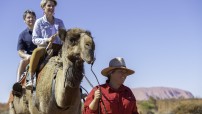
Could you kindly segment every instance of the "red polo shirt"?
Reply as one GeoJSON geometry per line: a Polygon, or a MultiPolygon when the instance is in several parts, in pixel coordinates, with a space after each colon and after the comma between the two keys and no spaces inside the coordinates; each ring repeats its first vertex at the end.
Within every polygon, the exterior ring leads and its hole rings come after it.
{"type": "MultiPolygon", "coordinates": [[[[106,114],[104,107],[105,104],[107,114],[139,114],[137,110],[136,101],[135,97],[130,89],[130,88],[127,87],[123,85],[117,90],[112,89],[109,85],[110,84],[104,84],[100,86],[102,94],[102,100],[104,103],[104,105],[103,105],[100,100],[99,105],[101,110],[101,114],[106,114]]],[[[90,93],[87,98],[84,104],[84,107],[83,114],[98,114],[98,110],[94,111],[90,109],[89,110],[89,105],[92,101],[94,97],[94,93],[97,89],[99,87],[95,87],[90,93]]]]}

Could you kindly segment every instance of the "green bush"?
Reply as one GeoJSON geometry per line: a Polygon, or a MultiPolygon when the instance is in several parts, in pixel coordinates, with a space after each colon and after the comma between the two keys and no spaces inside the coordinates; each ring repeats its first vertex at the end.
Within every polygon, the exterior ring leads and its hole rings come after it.
{"type": "Polygon", "coordinates": [[[152,97],[150,97],[149,100],[145,101],[141,101],[140,104],[140,106],[143,111],[142,113],[145,114],[153,114],[155,113],[153,112],[158,110],[158,108],[156,104],[156,99],[155,99],[152,97]]]}

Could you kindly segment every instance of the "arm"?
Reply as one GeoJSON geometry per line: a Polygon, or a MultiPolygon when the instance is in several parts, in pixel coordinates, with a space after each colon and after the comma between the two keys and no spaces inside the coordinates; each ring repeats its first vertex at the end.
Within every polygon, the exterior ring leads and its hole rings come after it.
{"type": "Polygon", "coordinates": [[[19,56],[23,59],[28,60],[30,59],[31,55],[25,53],[24,50],[18,50],[18,52],[19,56]]]}
{"type": "MultiPolygon", "coordinates": [[[[133,109],[133,113],[131,114],[139,114],[138,111],[137,106],[136,102],[137,103],[136,99],[133,93],[131,94],[133,95],[135,100],[133,109]]],[[[131,92],[132,92],[132,91],[131,90],[131,92]]]]}
{"type": "Polygon", "coordinates": [[[94,94],[94,98],[90,104],[89,107],[91,110],[97,110],[98,108],[98,104],[101,97],[101,94],[99,89],[97,89],[94,94]]]}
{"type": "Polygon", "coordinates": [[[37,20],[34,25],[32,36],[32,42],[36,45],[47,45],[48,43],[48,38],[43,38],[42,35],[42,31],[40,25],[41,25],[41,21],[39,20],[37,20]]]}
{"type": "Polygon", "coordinates": [[[57,29],[65,29],[65,26],[62,20],[60,20],[59,23],[59,28],[57,29]]]}
{"type": "Polygon", "coordinates": [[[139,114],[137,110],[136,101],[133,109],[133,113],[131,114],[139,114]]]}
{"type": "Polygon", "coordinates": [[[94,92],[98,89],[96,88],[94,88],[87,97],[87,98],[84,104],[83,114],[98,114],[98,109],[97,111],[99,100],[97,101],[96,99],[98,98],[95,98],[96,96],[99,97],[96,95],[95,97],[95,94],[99,94],[96,92],[94,92]]]}
{"type": "Polygon", "coordinates": [[[139,114],[138,111],[137,106],[136,102],[137,103],[136,99],[133,93],[130,88],[127,87],[130,94],[131,98],[133,98],[133,103],[134,103],[133,107],[132,114],[139,114]]]}
{"type": "MultiPolygon", "coordinates": [[[[37,20],[35,23],[33,30],[32,37],[32,41],[35,45],[42,46],[47,46],[49,42],[53,42],[58,34],[58,33],[52,35],[52,32],[48,31],[46,31],[47,28],[41,26],[49,26],[44,24],[40,21],[42,20],[37,20]],[[46,37],[48,36],[48,38],[44,38],[46,37]]],[[[63,24],[62,26],[64,26],[63,24]]]]}
{"type": "Polygon", "coordinates": [[[23,41],[24,35],[23,31],[19,36],[18,38],[17,49],[19,55],[22,59],[26,59],[29,60],[31,55],[25,53],[25,46],[26,48],[25,44],[24,39],[23,41]]]}

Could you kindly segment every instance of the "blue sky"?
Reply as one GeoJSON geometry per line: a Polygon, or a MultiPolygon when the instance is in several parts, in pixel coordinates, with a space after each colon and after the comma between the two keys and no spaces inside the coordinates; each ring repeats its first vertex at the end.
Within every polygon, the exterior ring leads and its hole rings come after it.
{"type": "MultiPolygon", "coordinates": [[[[106,78],[101,75],[100,72],[103,68],[107,67],[110,60],[115,57],[120,56],[125,59],[127,67],[136,71],[136,73],[128,77],[124,84],[132,88],[141,87],[170,87],[177,88],[189,91],[196,97],[202,97],[202,82],[201,84],[202,76],[202,31],[202,0],[124,0],[120,1],[114,0],[104,0],[100,1],[90,0],[81,1],[75,0],[74,1],[58,0],[58,5],[55,12],[55,17],[62,19],[67,29],[75,27],[86,29],[91,31],[96,45],[96,60],[94,64],[93,69],[101,84],[105,82],[106,78]]],[[[16,80],[16,73],[18,64],[20,60],[16,48],[18,36],[21,31],[25,29],[25,23],[23,22],[22,15],[27,8],[35,11],[38,19],[44,14],[40,6],[40,0],[3,0],[0,8],[1,16],[0,26],[2,44],[0,46],[2,50],[0,57],[0,102],[6,102],[7,100],[13,84],[16,80]]],[[[98,85],[93,75],[90,70],[90,65],[85,64],[85,69],[87,77],[92,81],[93,85],[98,85]]],[[[88,91],[92,90],[84,78],[82,84],[88,91]]]]}

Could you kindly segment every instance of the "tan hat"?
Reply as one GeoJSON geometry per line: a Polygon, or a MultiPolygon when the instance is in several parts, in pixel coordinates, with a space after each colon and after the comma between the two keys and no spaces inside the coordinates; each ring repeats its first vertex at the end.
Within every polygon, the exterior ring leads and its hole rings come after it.
{"type": "Polygon", "coordinates": [[[120,57],[115,57],[117,58],[112,59],[109,64],[109,67],[106,68],[101,71],[101,74],[105,76],[108,76],[110,71],[114,70],[115,69],[123,69],[127,71],[127,73],[126,71],[127,75],[131,75],[131,74],[135,73],[135,71],[130,69],[126,68],[126,65],[124,59],[120,57]]]}

